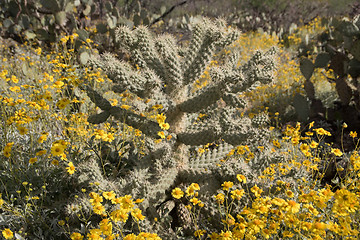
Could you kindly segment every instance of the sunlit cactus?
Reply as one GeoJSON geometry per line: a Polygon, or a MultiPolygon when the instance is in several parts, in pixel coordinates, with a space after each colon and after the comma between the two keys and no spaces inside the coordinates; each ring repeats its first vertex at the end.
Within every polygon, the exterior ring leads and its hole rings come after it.
{"type": "Polygon", "coordinates": [[[178,184],[199,181],[208,181],[207,186],[219,186],[219,181],[211,177],[212,171],[220,160],[225,158],[227,153],[235,146],[243,143],[257,135],[258,127],[266,123],[266,119],[257,118],[253,121],[240,113],[248,106],[246,100],[240,97],[241,93],[262,84],[269,84],[273,78],[275,48],[264,53],[259,51],[243,66],[237,67],[238,58],[242,53],[223,51],[238,38],[241,32],[233,28],[228,27],[224,21],[204,19],[192,28],[192,37],[187,45],[178,44],[174,36],[168,35],[155,36],[147,27],[139,27],[133,30],[123,26],[117,30],[117,38],[119,45],[131,57],[129,62],[122,61],[108,52],[91,60],[93,66],[102,69],[113,82],[111,90],[116,93],[130,92],[143,99],[149,99],[146,106],[134,106],[134,109],[150,110],[154,105],[162,105],[161,112],[167,119],[151,119],[136,111],[111,105],[109,101],[88,85],[83,87],[89,97],[102,111],[89,117],[89,122],[96,124],[104,122],[111,118],[140,130],[145,134],[148,153],[136,160],[127,176],[120,179],[121,190],[144,198],[155,206],[164,201],[171,188],[178,184]],[[208,71],[211,79],[207,85],[196,91],[192,91],[195,81],[200,78],[204,71],[208,71]],[[216,141],[219,143],[217,147],[202,154],[194,154],[195,147],[216,141]],[[200,113],[208,114],[205,120],[194,123],[200,113]],[[209,64],[216,60],[216,67],[209,64]],[[170,128],[163,125],[166,121],[170,128]]]}

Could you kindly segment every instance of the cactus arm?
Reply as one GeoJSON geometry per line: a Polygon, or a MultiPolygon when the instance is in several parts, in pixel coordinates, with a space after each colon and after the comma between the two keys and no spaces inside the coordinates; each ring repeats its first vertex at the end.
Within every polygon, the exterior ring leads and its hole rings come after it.
{"type": "Polygon", "coordinates": [[[263,84],[266,84],[272,81],[274,77],[273,76],[273,70],[275,69],[275,65],[274,56],[276,49],[274,48],[270,48],[267,52],[263,53],[260,51],[255,52],[255,53],[251,59],[242,67],[242,71],[245,77],[250,83],[254,83],[258,81],[263,84]]]}
{"type": "Polygon", "coordinates": [[[151,137],[156,138],[157,138],[157,132],[162,131],[161,129],[157,123],[130,111],[119,107],[112,107],[110,110],[110,114],[116,118],[118,120],[124,122],[128,125],[140,130],[145,134],[151,137]]]}
{"type": "Polygon", "coordinates": [[[165,76],[164,72],[163,63],[160,58],[158,53],[156,50],[153,36],[152,36],[147,27],[141,26],[137,28],[137,30],[136,34],[138,38],[138,50],[140,50],[141,58],[146,64],[146,66],[154,71],[161,79],[165,79],[166,76],[165,76]]]}
{"type": "Polygon", "coordinates": [[[165,78],[163,79],[166,86],[166,91],[171,95],[173,91],[177,89],[177,87],[182,85],[183,75],[181,64],[178,54],[178,49],[175,42],[175,39],[170,36],[166,35],[158,38],[156,42],[156,46],[159,53],[163,59],[164,64],[165,78]]]}
{"type": "Polygon", "coordinates": [[[206,169],[207,170],[209,170],[215,167],[217,163],[227,155],[233,148],[233,146],[225,142],[221,142],[218,147],[212,150],[210,150],[202,154],[202,155],[192,159],[190,159],[189,164],[189,170],[196,172],[202,172],[206,169]]]}
{"type": "Polygon", "coordinates": [[[204,109],[213,104],[221,98],[223,94],[223,84],[224,83],[220,82],[215,85],[210,85],[198,91],[194,96],[183,102],[179,104],[179,107],[181,111],[191,113],[197,112],[200,110],[204,109]]]}
{"type": "Polygon", "coordinates": [[[109,101],[101,96],[101,95],[91,88],[92,87],[86,86],[81,87],[82,90],[85,90],[88,96],[91,100],[91,101],[95,103],[97,107],[104,111],[109,111],[111,108],[112,107],[109,101]]]}
{"type": "Polygon", "coordinates": [[[204,24],[196,24],[192,32],[192,38],[188,48],[184,55],[184,60],[185,60],[183,64],[183,69],[188,69],[191,65],[193,62],[196,56],[194,53],[196,53],[200,50],[203,40],[204,33],[206,32],[206,25],[204,24]]]}
{"type": "Polygon", "coordinates": [[[223,48],[228,45],[234,42],[235,41],[240,37],[241,33],[241,32],[235,29],[231,29],[231,31],[224,37],[222,41],[221,40],[218,44],[217,43],[218,47],[223,48]]]}
{"type": "Polygon", "coordinates": [[[135,48],[136,47],[137,39],[137,38],[133,32],[129,28],[124,26],[125,27],[119,27],[116,31],[116,41],[120,44],[120,48],[121,47],[128,51],[135,48]]]}
{"type": "Polygon", "coordinates": [[[213,121],[211,121],[213,123],[209,123],[210,121],[202,123],[198,124],[193,125],[185,131],[180,133],[176,136],[178,141],[187,145],[191,145],[194,146],[198,145],[202,145],[213,142],[219,139],[221,131],[220,125],[213,121]]]}
{"type": "Polygon", "coordinates": [[[190,66],[188,67],[184,73],[184,84],[188,84],[194,81],[199,78],[202,73],[203,73],[207,65],[209,64],[216,47],[216,41],[217,41],[221,38],[221,34],[218,29],[209,28],[203,42],[199,50],[199,52],[192,54],[196,54],[196,56],[194,60],[190,66]]]}
{"type": "Polygon", "coordinates": [[[89,116],[88,121],[90,123],[95,124],[99,124],[105,122],[108,118],[110,116],[110,112],[109,111],[106,111],[102,112],[98,114],[96,114],[89,116]]]}
{"type": "Polygon", "coordinates": [[[245,108],[243,107],[247,106],[247,101],[244,99],[239,97],[238,94],[230,93],[225,93],[222,98],[224,101],[228,106],[232,106],[236,108],[245,108]]]}

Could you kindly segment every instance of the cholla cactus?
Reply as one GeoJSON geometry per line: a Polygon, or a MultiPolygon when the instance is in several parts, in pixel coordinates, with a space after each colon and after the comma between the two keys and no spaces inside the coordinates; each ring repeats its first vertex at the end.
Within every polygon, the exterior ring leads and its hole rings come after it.
{"type": "Polygon", "coordinates": [[[242,67],[237,67],[239,53],[218,54],[222,59],[218,59],[219,65],[215,67],[209,67],[210,61],[215,60],[214,56],[237,39],[240,34],[238,30],[227,27],[223,20],[212,21],[205,19],[193,27],[191,39],[187,47],[183,47],[178,44],[173,36],[169,35],[154,36],[146,27],[139,27],[133,30],[123,27],[117,30],[117,39],[120,45],[131,57],[131,62],[125,62],[108,53],[91,60],[94,66],[102,68],[107,75],[113,82],[112,91],[118,93],[128,91],[143,99],[150,99],[146,106],[136,106],[137,109],[148,110],[156,104],[161,105],[166,121],[171,127],[166,131],[155,121],[139,113],[116,106],[111,106],[110,102],[89,86],[83,87],[92,101],[101,109],[100,113],[89,117],[89,122],[96,123],[103,123],[110,117],[142,131],[147,137],[146,142],[149,151],[147,155],[137,160],[129,174],[120,180],[121,190],[136,195],[144,197],[156,206],[166,198],[166,192],[172,189],[175,184],[207,181],[208,190],[214,189],[221,184],[211,177],[211,171],[222,158],[235,146],[245,142],[257,133],[259,125],[263,124],[265,120],[258,119],[254,122],[248,117],[241,116],[239,109],[243,109],[247,106],[247,102],[238,96],[243,92],[248,90],[260,84],[266,84],[272,81],[272,72],[274,68],[273,56],[276,49],[271,49],[267,52],[263,53],[259,51],[242,67]],[[192,92],[191,88],[196,80],[207,70],[210,74],[211,80],[209,84],[197,91],[192,92]],[[203,145],[215,141],[221,142],[216,148],[200,155],[192,154],[190,150],[197,146],[203,145]],[[163,139],[161,143],[154,143],[154,139],[160,139],[158,132],[173,136],[171,139],[163,139]],[[194,122],[200,112],[208,115],[207,119],[196,124],[194,122]]]}

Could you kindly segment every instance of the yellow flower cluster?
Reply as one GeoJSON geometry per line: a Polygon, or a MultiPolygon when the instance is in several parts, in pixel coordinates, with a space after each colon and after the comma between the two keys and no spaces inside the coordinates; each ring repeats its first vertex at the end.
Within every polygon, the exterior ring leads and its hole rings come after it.
{"type": "Polygon", "coordinates": [[[12,147],[14,144],[14,142],[9,142],[11,143],[7,143],[3,150],[3,155],[8,158],[11,156],[11,151],[12,147]]]}
{"type": "Polygon", "coordinates": [[[114,139],[114,134],[112,133],[108,133],[104,130],[100,129],[95,129],[93,135],[94,137],[95,135],[95,139],[100,139],[106,142],[112,142],[114,139]]]}
{"type": "MultiPolygon", "coordinates": [[[[349,221],[349,216],[359,209],[359,196],[345,189],[338,190],[334,193],[328,188],[324,188],[317,191],[311,190],[307,193],[301,194],[297,200],[287,199],[276,197],[272,198],[268,196],[262,197],[261,194],[257,194],[250,207],[244,207],[241,212],[235,213],[236,217],[228,213],[235,201],[228,201],[227,194],[218,194],[215,198],[218,204],[224,207],[227,213],[222,221],[224,225],[224,229],[219,233],[212,233],[209,239],[243,239],[246,235],[246,239],[275,238],[282,236],[291,237],[300,234],[305,237],[316,239],[323,239],[327,236],[336,236],[330,234],[336,234],[340,236],[357,235],[359,230],[352,228],[349,221]],[[331,220],[327,218],[319,217],[324,214],[324,210],[331,205],[335,218],[331,220]]],[[[253,192],[263,192],[256,185],[250,190],[253,192]]],[[[291,198],[295,196],[292,194],[288,194],[291,198]]],[[[225,182],[224,185],[229,185],[229,182],[225,182]]]]}
{"type": "Polygon", "coordinates": [[[53,156],[62,156],[64,159],[66,156],[64,152],[67,147],[68,143],[66,141],[62,140],[57,140],[52,143],[51,152],[53,156]]]}
{"type": "MultiPolygon", "coordinates": [[[[159,125],[162,130],[167,130],[171,127],[170,126],[169,124],[165,122],[166,118],[166,117],[162,112],[161,114],[157,114],[155,117],[157,122],[158,122],[159,125]]],[[[158,134],[158,136],[162,139],[168,138],[166,139],[169,140],[171,139],[171,135],[166,136],[164,132],[165,131],[159,131],[158,134]]]]}
{"type": "MultiPolygon", "coordinates": [[[[91,240],[104,239],[103,237],[106,237],[106,239],[119,239],[120,234],[123,238],[121,239],[136,239],[134,240],[142,239],[157,240],[161,239],[156,234],[141,232],[139,235],[131,234],[124,236],[121,230],[117,233],[114,229],[119,230],[119,226],[126,223],[130,215],[135,222],[143,221],[145,217],[140,209],[134,205],[143,201],[143,199],[132,200],[132,196],[128,195],[121,197],[117,197],[113,191],[104,191],[101,195],[95,192],[92,192],[89,194],[90,198],[90,202],[93,208],[94,213],[103,217],[99,224],[99,228],[91,229],[87,235],[87,239],[91,240]],[[113,206],[110,212],[107,211],[104,204],[103,205],[104,199],[108,201],[113,206]]],[[[80,240],[84,238],[80,233],[75,232],[69,237],[73,240],[80,240]]]]}

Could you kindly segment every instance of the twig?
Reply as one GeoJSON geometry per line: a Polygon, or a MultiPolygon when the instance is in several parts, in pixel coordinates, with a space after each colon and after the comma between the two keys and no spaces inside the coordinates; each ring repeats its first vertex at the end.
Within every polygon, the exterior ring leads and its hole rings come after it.
{"type": "Polygon", "coordinates": [[[186,1],[183,1],[179,3],[174,5],[165,12],[159,17],[154,20],[150,25],[151,26],[152,26],[159,21],[165,17],[173,11],[176,7],[181,6],[188,2],[188,0],[184,0],[186,1]]]}

